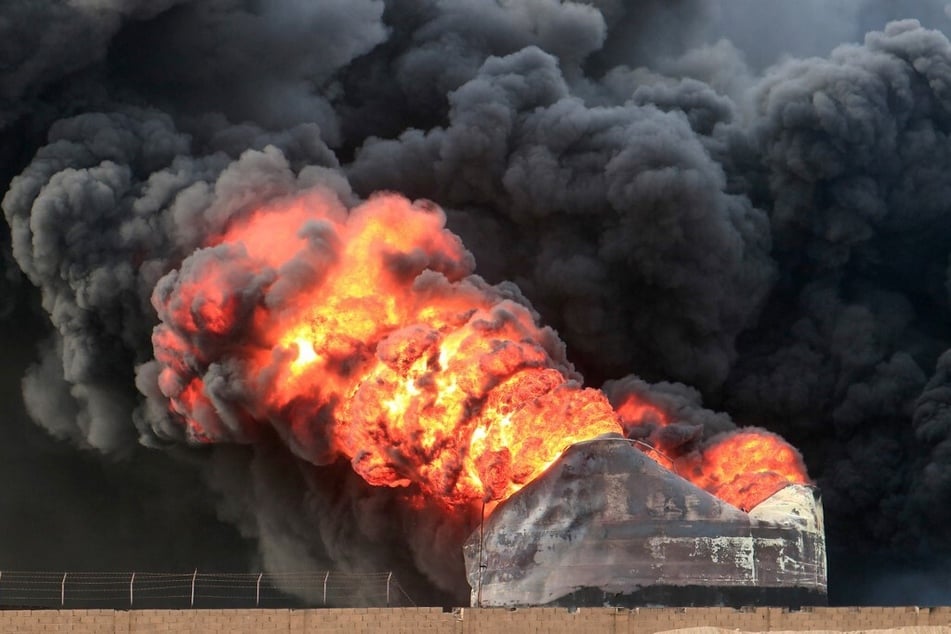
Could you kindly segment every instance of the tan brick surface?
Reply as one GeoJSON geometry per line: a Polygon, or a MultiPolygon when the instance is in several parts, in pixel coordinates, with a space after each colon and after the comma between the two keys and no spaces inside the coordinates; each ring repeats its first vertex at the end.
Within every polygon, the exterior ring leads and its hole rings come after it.
{"type": "Polygon", "coordinates": [[[566,634],[597,632],[617,634],[649,634],[675,630],[692,631],[698,634],[720,634],[730,632],[799,632],[803,631],[852,632],[907,628],[908,634],[951,633],[951,607],[920,608],[908,607],[825,608],[818,607],[795,610],[780,608],[647,608],[627,609],[605,608],[523,608],[515,610],[496,608],[461,608],[446,612],[438,608],[287,610],[143,610],[130,611],[92,610],[37,611],[19,610],[0,611],[0,633],[139,634],[180,633],[222,634],[236,632],[269,632],[345,634],[381,633],[398,634],[566,634]]]}

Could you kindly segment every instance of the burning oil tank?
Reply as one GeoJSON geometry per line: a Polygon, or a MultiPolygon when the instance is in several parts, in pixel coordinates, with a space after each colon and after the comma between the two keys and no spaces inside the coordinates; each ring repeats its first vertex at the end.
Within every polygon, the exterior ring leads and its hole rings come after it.
{"type": "Polygon", "coordinates": [[[817,488],[794,484],[784,487],[746,513],[708,493],[661,466],[621,438],[600,438],[572,445],[547,471],[497,507],[466,542],[464,552],[473,606],[566,606],[813,605],[826,603],[826,561],[822,509],[817,488]]]}

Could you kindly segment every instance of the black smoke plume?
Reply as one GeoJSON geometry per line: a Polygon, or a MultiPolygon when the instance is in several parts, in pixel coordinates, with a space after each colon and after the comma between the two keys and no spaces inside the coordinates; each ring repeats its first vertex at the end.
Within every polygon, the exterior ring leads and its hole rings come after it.
{"type": "Polygon", "coordinates": [[[352,204],[383,188],[441,204],[488,282],[512,281],[566,343],[570,362],[614,401],[639,393],[679,420],[675,431],[688,443],[739,424],[770,428],[800,448],[826,499],[832,601],[948,601],[930,585],[951,553],[951,212],[951,23],[942,2],[851,0],[835,3],[762,1],[343,0],[308,3],[294,0],[37,0],[0,6],[0,177],[6,223],[0,232],[0,336],[7,354],[0,386],[5,414],[0,567],[121,567],[332,568],[350,571],[394,569],[420,602],[465,602],[458,528],[424,509],[408,511],[391,492],[368,487],[343,464],[317,467],[293,458],[270,437],[245,447],[191,448],[155,386],[151,334],[158,320],[151,298],[159,280],[230,223],[270,200],[322,186],[352,204]],[[923,587],[918,595],[888,594],[890,578],[913,579],[923,587]],[[122,540],[94,538],[117,527],[122,540]]]}

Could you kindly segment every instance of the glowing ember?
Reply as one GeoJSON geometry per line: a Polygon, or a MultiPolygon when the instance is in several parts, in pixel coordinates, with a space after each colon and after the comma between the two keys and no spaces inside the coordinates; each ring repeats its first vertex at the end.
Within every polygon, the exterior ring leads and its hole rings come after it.
{"type": "MultiPolygon", "coordinates": [[[[473,274],[474,262],[457,237],[446,229],[444,212],[430,204],[414,204],[394,194],[379,195],[348,212],[330,192],[316,191],[256,211],[194,254],[159,283],[152,299],[161,321],[152,338],[160,368],[158,383],[191,439],[198,442],[250,442],[272,426],[298,455],[318,465],[346,456],[363,479],[376,486],[413,486],[411,492],[458,504],[505,499],[535,477],[569,445],[601,434],[629,432],[644,421],[666,426],[668,418],[651,404],[631,401],[614,411],[601,391],[582,388],[554,331],[538,325],[535,315],[511,286],[490,286],[473,274]]],[[[806,481],[748,455],[752,445],[724,441],[690,464],[690,479],[729,501],[758,484],[741,484],[730,469],[760,482],[759,474],[777,474],[791,481],[806,481]]],[[[680,464],[655,451],[653,458],[680,471],[680,464]]]]}

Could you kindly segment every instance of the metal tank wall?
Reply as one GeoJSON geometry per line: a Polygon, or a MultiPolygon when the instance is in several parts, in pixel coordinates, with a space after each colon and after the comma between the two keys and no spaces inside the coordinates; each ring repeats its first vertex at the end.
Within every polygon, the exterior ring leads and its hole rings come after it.
{"type": "Polygon", "coordinates": [[[544,474],[500,505],[470,537],[464,547],[472,606],[603,605],[631,607],[641,605],[824,605],[826,594],[826,564],[821,505],[816,488],[791,484],[746,513],[714,497],[654,462],[621,438],[601,438],[571,446],[544,474]]]}

